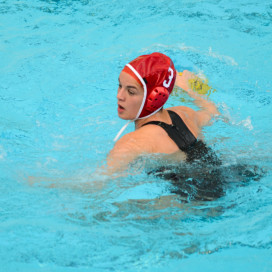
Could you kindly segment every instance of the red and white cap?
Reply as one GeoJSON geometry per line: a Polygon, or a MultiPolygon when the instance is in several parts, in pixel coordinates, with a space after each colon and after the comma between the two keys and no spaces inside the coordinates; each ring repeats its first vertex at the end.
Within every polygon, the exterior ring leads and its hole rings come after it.
{"type": "MultiPolygon", "coordinates": [[[[140,119],[149,117],[159,111],[166,102],[173,89],[175,83],[176,75],[176,71],[173,63],[171,59],[167,56],[158,52],[147,55],[142,55],[135,59],[125,66],[122,72],[125,72],[129,74],[138,82],[143,86],[144,91],[144,95],[142,103],[138,112],[134,120],[129,121],[131,122],[140,119]]],[[[129,123],[127,123],[119,132],[113,141],[116,141],[129,123]]]]}
{"type": "Polygon", "coordinates": [[[176,71],[173,63],[171,59],[167,56],[161,53],[155,52],[155,53],[140,56],[127,64],[123,70],[123,72],[129,73],[132,76],[139,82],[139,80],[144,89],[144,95],[142,103],[138,113],[135,119],[139,119],[146,118],[154,114],[161,109],[166,102],[173,89],[175,81],[176,75],[176,71]]]}

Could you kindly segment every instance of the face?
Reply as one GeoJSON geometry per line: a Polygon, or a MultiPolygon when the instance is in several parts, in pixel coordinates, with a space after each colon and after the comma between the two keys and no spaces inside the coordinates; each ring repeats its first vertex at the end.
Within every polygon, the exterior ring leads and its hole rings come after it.
{"type": "Polygon", "coordinates": [[[125,72],[121,72],[119,78],[119,84],[117,96],[118,102],[118,116],[122,119],[127,120],[131,120],[135,119],[138,112],[140,108],[143,98],[144,94],[144,90],[142,86],[131,76],[125,72]]]}

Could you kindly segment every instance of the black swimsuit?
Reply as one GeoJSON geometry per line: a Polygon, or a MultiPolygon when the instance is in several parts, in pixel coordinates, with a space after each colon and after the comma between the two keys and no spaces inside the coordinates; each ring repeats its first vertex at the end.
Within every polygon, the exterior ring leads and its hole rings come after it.
{"type": "Polygon", "coordinates": [[[251,166],[240,164],[229,166],[223,166],[221,161],[212,149],[206,145],[203,141],[197,140],[177,113],[168,110],[170,117],[172,121],[172,125],[157,121],[153,121],[145,124],[145,125],[152,124],[160,126],[167,132],[169,136],[186,155],[186,163],[181,163],[177,166],[165,165],[149,172],[151,174],[171,181],[173,187],[170,192],[180,195],[184,201],[184,197],[186,201],[194,200],[212,200],[223,196],[225,192],[224,188],[230,180],[232,182],[235,180],[240,181],[259,180],[265,173],[262,169],[255,166],[251,166]]]}
{"type": "Polygon", "coordinates": [[[186,161],[190,166],[182,164],[174,169],[173,166],[163,166],[149,173],[155,174],[155,175],[171,181],[174,187],[171,191],[184,197],[200,200],[210,200],[222,196],[223,194],[220,171],[216,168],[222,164],[220,160],[216,155],[214,151],[201,140],[197,140],[177,113],[167,110],[172,121],[172,125],[167,124],[159,121],[152,121],[143,125],[153,124],[162,127],[176,144],[186,155],[186,161]]]}
{"type": "Polygon", "coordinates": [[[152,121],[145,124],[143,125],[147,125],[152,124],[157,125],[161,127],[166,131],[169,136],[176,144],[179,148],[181,150],[185,152],[188,148],[189,147],[197,141],[197,140],[185,124],[178,114],[173,111],[168,110],[168,112],[172,122],[172,125],[167,124],[163,122],[157,121],[152,121]]]}
{"type": "Polygon", "coordinates": [[[169,115],[171,119],[172,123],[171,125],[158,121],[152,121],[145,124],[144,125],[154,124],[159,126],[163,128],[167,133],[171,139],[175,142],[179,149],[186,153],[187,157],[186,161],[189,162],[200,161],[214,165],[221,165],[221,161],[217,157],[211,148],[207,147],[205,143],[201,140],[197,140],[190,130],[188,128],[179,115],[173,111],[168,110],[169,115]]]}

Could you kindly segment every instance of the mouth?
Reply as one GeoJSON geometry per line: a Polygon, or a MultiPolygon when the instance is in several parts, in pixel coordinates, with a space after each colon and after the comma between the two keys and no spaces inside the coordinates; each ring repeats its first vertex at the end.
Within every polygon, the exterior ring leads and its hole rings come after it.
{"type": "Polygon", "coordinates": [[[118,105],[118,111],[119,113],[124,111],[126,109],[119,104],[118,105]]]}

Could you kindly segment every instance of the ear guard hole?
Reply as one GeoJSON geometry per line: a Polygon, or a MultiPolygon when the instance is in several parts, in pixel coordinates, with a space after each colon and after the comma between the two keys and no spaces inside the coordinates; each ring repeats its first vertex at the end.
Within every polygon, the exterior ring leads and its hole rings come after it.
{"type": "Polygon", "coordinates": [[[147,98],[146,107],[146,109],[152,112],[159,108],[163,106],[167,100],[169,96],[168,90],[166,88],[162,87],[155,87],[157,88],[153,89],[147,98]]]}

